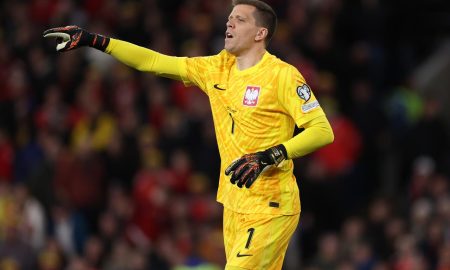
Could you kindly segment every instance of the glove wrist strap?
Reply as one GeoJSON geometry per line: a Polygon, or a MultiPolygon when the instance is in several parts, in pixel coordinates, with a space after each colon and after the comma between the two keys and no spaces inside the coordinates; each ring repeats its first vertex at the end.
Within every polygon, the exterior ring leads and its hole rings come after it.
{"type": "Polygon", "coordinates": [[[92,33],[88,33],[88,40],[89,38],[88,46],[92,47],[104,52],[106,49],[110,41],[110,38],[99,34],[92,33]]]}
{"type": "Polygon", "coordinates": [[[277,166],[283,161],[286,159],[287,159],[287,153],[286,149],[283,144],[279,144],[281,145],[278,145],[268,149],[268,151],[267,151],[274,165],[277,166]]]}

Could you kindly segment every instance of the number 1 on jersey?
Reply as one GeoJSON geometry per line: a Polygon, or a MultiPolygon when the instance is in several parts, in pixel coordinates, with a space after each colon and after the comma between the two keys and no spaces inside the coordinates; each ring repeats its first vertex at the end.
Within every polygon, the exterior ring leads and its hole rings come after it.
{"type": "Polygon", "coordinates": [[[254,228],[249,228],[248,230],[249,236],[245,246],[245,247],[247,250],[250,246],[253,235],[253,234],[255,230],[254,228]]]}

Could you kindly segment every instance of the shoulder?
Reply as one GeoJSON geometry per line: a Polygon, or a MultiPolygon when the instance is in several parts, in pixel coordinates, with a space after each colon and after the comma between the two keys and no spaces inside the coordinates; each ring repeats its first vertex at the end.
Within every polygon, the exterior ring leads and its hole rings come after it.
{"type": "Polygon", "coordinates": [[[191,57],[187,58],[188,63],[190,62],[194,62],[198,63],[202,65],[217,66],[226,66],[235,61],[235,57],[231,54],[226,51],[227,50],[223,50],[218,53],[218,54],[206,56],[191,57]]]}
{"type": "Polygon", "coordinates": [[[306,82],[303,76],[300,72],[297,67],[275,56],[275,55],[270,54],[267,58],[268,62],[267,66],[270,66],[271,72],[276,73],[278,84],[279,82],[280,89],[288,90],[297,87],[297,86],[305,84],[306,82]]]}
{"type": "Polygon", "coordinates": [[[231,54],[227,51],[224,48],[223,50],[219,52],[216,56],[220,63],[223,64],[228,65],[234,63],[235,59],[235,56],[231,54]]]}
{"type": "Polygon", "coordinates": [[[291,64],[287,62],[268,52],[267,51],[268,56],[267,58],[268,64],[271,68],[275,68],[279,70],[280,72],[285,73],[300,73],[298,69],[294,66],[291,64]]]}

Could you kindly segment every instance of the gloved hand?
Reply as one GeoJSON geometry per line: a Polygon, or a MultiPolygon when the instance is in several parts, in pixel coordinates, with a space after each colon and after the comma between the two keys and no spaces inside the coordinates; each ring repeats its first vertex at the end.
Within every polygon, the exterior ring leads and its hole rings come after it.
{"type": "Polygon", "coordinates": [[[279,166],[277,165],[287,158],[287,153],[284,145],[280,144],[280,145],[272,147],[267,150],[245,155],[231,163],[224,172],[228,176],[231,174],[230,180],[232,184],[236,184],[241,189],[245,183],[246,188],[250,187],[258,177],[265,167],[272,165],[279,166]]]}
{"type": "Polygon", "coordinates": [[[48,38],[56,38],[57,42],[56,50],[62,52],[68,51],[74,49],[84,46],[88,46],[93,47],[104,52],[109,43],[110,38],[97,34],[88,32],[78,26],[72,25],[73,26],[58,27],[49,29],[43,32],[43,37],[48,38]]]}

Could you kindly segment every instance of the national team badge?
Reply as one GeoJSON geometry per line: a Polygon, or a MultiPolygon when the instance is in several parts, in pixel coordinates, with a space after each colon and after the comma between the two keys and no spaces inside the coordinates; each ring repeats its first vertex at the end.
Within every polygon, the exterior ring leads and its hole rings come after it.
{"type": "Polygon", "coordinates": [[[243,101],[243,105],[248,106],[252,106],[252,107],[257,105],[260,91],[261,88],[258,86],[247,86],[245,92],[244,98],[243,101]]]}
{"type": "Polygon", "coordinates": [[[298,86],[296,90],[298,95],[301,99],[305,100],[305,102],[309,100],[311,96],[311,91],[308,85],[307,84],[303,84],[299,86],[298,86]]]}

